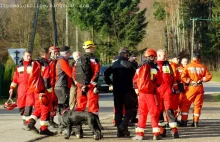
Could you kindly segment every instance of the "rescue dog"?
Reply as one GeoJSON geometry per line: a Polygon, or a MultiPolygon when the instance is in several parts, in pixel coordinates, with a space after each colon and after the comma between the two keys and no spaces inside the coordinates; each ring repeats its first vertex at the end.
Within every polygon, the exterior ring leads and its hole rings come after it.
{"type": "MultiPolygon", "coordinates": [[[[65,110],[61,116],[61,125],[64,125],[62,126],[67,127],[67,136],[66,134],[65,139],[69,139],[72,131],[72,126],[78,126],[84,124],[88,124],[90,128],[94,135],[94,139],[96,140],[100,140],[102,137],[101,130],[105,130],[104,129],[101,124],[97,115],[92,113],[86,112],[78,112],[70,110],[65,110]]],[[[75,132],[78,139],[79,137],[80,136],[77,136],[78,133],[78,135],[83,133],[81,129],[79,133],[75,132]]]]}

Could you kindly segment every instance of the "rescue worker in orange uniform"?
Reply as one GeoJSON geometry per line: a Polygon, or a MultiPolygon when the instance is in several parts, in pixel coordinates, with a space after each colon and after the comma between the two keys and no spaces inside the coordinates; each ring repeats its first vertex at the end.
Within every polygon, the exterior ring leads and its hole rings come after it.
{"type": "Polygon", "coordinates": [[[138,100],[138,111],[139,115],[138,126],[136,129],[136,136],[132,138],[134,139],[132,140],[143,140],[144,136],[144,130],[146,127],[147,116],[149,112],[151,118],[151,123],[153,136],[153,140],[157,140],[161,139],[160,132],[160,128],[158,124],[159,122],[160,109],[159,106],[159,96],[156,92],[157,86],[161,85],[161,79],[160,75],[159,70],[157,67],[156,60],[157,55],[155,50],[153,49],[147,49],[144,54],[145,58],[146,56],[146,60],[136,71],[136,73],[133,80],[135,85],[135,90],[139,97],[138,100]]]}
{"type": "Polygon", "coordinates": [[[63,111],[69,107],[69,98],[70,90],[72,82],[72,70],[69,64],[68,60],[71,54],[70,52],[70,48],[67,46],[63,46],[60,50],[60,55],[57,60],[56,69],[56,81],[54,91],[55,89],[55,93],[58,99],[58,109],[57,107],[59,126],[59,133],[62,133],[64,129],[62,125],[61,124],[61,116],[60,118],[62,111],[63,111]]]}
{"type": "MultiPolygon", "coordinates": [[[[77,86],[77,102],[75,110],[78,111],[85,111],[87,105],[88,103],[88,112],[94,113],[98,120],[99,118],[98,114],[99,110],[99,103],[98,105],[99,100],[99,96],[97,86],[99,75],[100,69],[100,65],[98,60],[95,56],[94,54],[95,50],[95,45],[93,41],[87,40],[89,41],[85,41],[83,45],[83,49],[85,50],[85,54],[80,57],[76,62],[76,69],[75,67],[76,74],[75,72],[76,76],[75,82],[77,86]]],[[[77,138],[81,138],[83,135],[82,129],[81,125],[77,125],[79,126],[76,126],[76,134],[77,138]]]]}
{"type": "MultiPolygon", "coordinates": [[[[182,82],[181,80],[182,85],[183,85],[183,88],[181,89],[183,89],[180,94],[179,97],[179,102],[178,111],[177,118],[180,114],[181,116],[181,111],[180,107],[182,103],[183,97],[185,95],[185,91],[187,88],[187,86],[183,83],[182,82]]],[[[188,63],[188,59],[186,58],[182,58],[181,61],[181,63],[179,67],[178,66],[178,71],[180,75],[180,77],[184,69],[188,63]]],[[[180,126],[182,126],[182,123],[180,123],[180,126]]]]}
{"type": "MultiPolygon", "coordinates": [[[[157,62],[161,75],[162,79],[162,83],[161,84],[157,89],[160,96],[160,100],[161,112],[165,111],[168,119],[169,125],[169,126],[172,130],[172,136],[175,138],[179,138],[179,135],[177,127],[176,117],[174,116],[174,112],[172,104],[172,94],[173,96],[172,87],[174,79],[174,74],[169,62],[167,61],[166,60],[166,51],[163,49],[159,49],[157,52],[157,62]]],[[[161,136],[164,137],[166,136],[166,129],[164,129],[164,128],[166,124],[165,124],[163,119],[160,119],[159,125],[161,126],[161,136]]],[[[160,114],[163,116],[163,113],[160,114]]]]}
{"type": "Polygon", "coordinates": [[[174,110],[174,114],[177,118],[178,110],[179,102],[179,98],[180,92],[179,85],[181,81],[180,74],[178,70],[179,62],[179,57],[175,56],[171,59],[171,60],[170,64],[173,71],[174,78],[172,88],[173,95],[172,96],[172,109],[174,110]]]}
{"type": "Polygon", "coordinates": [[[178,70],[180,74],[180,77],[184,69],[188,63],[188,59],[186,58],[182,58],[181,61],[181,63],[179,67],[178,66],[178,70]]]}
{"type": "Polygon", "coordinates": [[[43,84],[45,89],[43,90],[39,93],[34,93],[34,101],[35,99],[34,108],[35,108],[33,113],[32,114],[26,122],[29,128],[35,132],[37,133],[38,130],[36,129],[35,124],[39,117],[40,119],[40,134],[43,135],[47,135],[52,136],[56,133],[51,132],[48,128],[49,124],[49,120],[51,105],[51,95],[52,89],[50,83],[50,73],[49,60],[48,62],[49,56],[49,52],[48,48],[42,48],[40,52],[41,57],[39,58],[35,61],[35,65],[37,63],[40,67],[39,73],[39,77],[42,77],[43,81],[43,84]]]}
{"type": "Polygon", "coordinates": [[[58,104],[58,100],[54,90],[56,79],[56,69],[57,57],[59,54],[59,48],[55,46],[51,46],[49,49],[50,59],[49,59],[50,75],[51,75],[50,84],[52,88],[51,99],[52,105],[50,113],[50,118],[49,122],[50,126],[52,126],[54,128],[58,128],[58,123],[57,125],[54,121],[54,117],[56,114],[57,106],[58,104]]]}
{"type": "Polygon", "coordinates": [[[22,117],[23,121],[23,125],[25,125],[21,128],[25,130],[27,129],[26,121],[30,115],[31,115],[34,103],[33,94],[33,92],[28,91],[28,81],[30,74],[32,70],[32,65],[31,52],[27,51],[24,51],[22,59],[19,63],[14,73],[12,83],[11,83],[9,92],[10,96],[11,97],[16,86],[18,85],[17,92],[17,106],[22,117]]]}
{"type": "Polygon", "coordinates": [[[184,83],[188,84],[188,89],[187,89],[185,97],[183,99],[181,107],[182,112],[182,116],[181,121],[187,126],[188,115],[189,109],[192,103],[194,104],[193,119],[192,127],[198,127],[199,118],[201,114],[201,111],[204,99],[204,88],[202,83],[210,81],[212,77],[210,73],[205,66],[200,63],[200,61],[201,55],[198,53],[194,53],[193,56],[192,62],[187,65],[183,71],[181,75],[181,78],[184,83]]]}

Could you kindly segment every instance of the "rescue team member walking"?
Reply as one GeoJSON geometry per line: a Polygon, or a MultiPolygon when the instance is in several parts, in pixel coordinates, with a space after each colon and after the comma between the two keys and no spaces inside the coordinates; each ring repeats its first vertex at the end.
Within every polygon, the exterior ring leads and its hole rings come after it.
{"type": "Polygon", "coordinates": [[[52,89],[50,83],[50,73],[49,60],[48,62],[49,56],[49,52],[48,48],[43,48],[45,49],[41,49],[40,53],[41,57],[37,59],[34,63],[35,64],[37,68],[33,68],[33,72],[37,71],[38,73],[38,78],[42,78],[44,80],[41,82],[44,87],[44,89],[39,92],[35,92],[34,95],[34,101],[35,99],[34,108],[35,108],[33,113],[32,114],[26,122],[26,123],[30,129],[31,130],[32,130],[36,133],[38,133],[38,131],[36,127],[35,126],[37,119],[40,118],[40,134],[43,135],[47,135],[52,136],[56,133],[51,132],[48,128],[49,124],[49,120],[51,105],[51,95],[52,89]]]}
{"type": "Polygon", "coordinates": [[[151,49],[147,49],[144,54],[145,58],[146,56],[146,60],[136,71],[136,73],[133,80],[135,85],[135,91],[137,88],[138,98],[138,109],[139,115],[138,126],[136,129],[136,136],[132,138],[135,140],[143,140],[144,136],[144,130],[146,127],[147,116],[149,112],[151,118],[151,123],[153,136],[153,140],[157,140],[161,139],[160,133],[160,129],[158,124],[159,122],[160,109],[159,106],[159,96],[156,92],[157,86],[161,85],[161,79],[160,75],[159,70],[157,67],[156,60],[157,55],[155,50],[151,49]]]}
{"type": "Polygon", "coordinates": [[[180,72],[180,78],[181,76],[181,75],[184,69],[187,65],[188,63],[188,59],[186,58],[182,58],[180,66],[178,68],[179,74],[180,72]]]}
{"type": "Polygon", "coordinates": [[[192,103],[194,104],[193,119],[192,127],[198,127],[199,118],[201,114],[202,104],[203,106],[204,92],[204,88],[202,83],[210,81],[212,77],[210,73],[206,68],[205,66],[200,63],[200,59],[201,57],[199,53],[194,53],[193,58],[191,63],[186,66],[181,75],[181,78],[184,83],[188,84],[189,87],[188,88],[186,92],[186,94],[183,98],[182,105],[181,104],[182,116],[181,120],[187,127],[187,122],[189,109],[192,103]]]}
{"type": "Polygon", "coordinates": [[[29,116],[31,115],[33,106],[34,104],[33,93],[30,91],[28,91],[28,81],[30,74],[32,70],[32,63],[31,56],[31,52],[27,51],[24,51],[22,59],[19,63],[14,73],[12,83],[11,82],[9,93],[11,99],[13,92],[14,88],[18,85],[17,92],[17,106],[22,117],[24,126],[23,125],[22,129],[26,129],[27,127],[25,123],[29,116]]]}
{"type": "Polygon", "coordinates": [[[132,119],[136,105],[134,102],[136,101],[137,97],[134,90],[133,85],[133,79],[135,72],[135,68],[132,64],[132,63],[128,61],[130,54],[128,49],[126,48],[121,48],[119,52],[119,58],[110,67],[105,70],[104,75],[104,79],[107,84],[111,86],[113,85],[114,106],[116,111],[115,114],[115,118],[117,129],[117,137],[119,137],[130,136],[130,132],[128,130],[128,124],[131,119],[132,119]],[[122,115],[123,110],[123,104],[125,108],[125,115],[123,119],[123,113],[122,115]],[[109,79],[112,74],[113,76],[113,80],[109,79]]]}
{"type": "Polygon", "coordinates": [[[55,46],[51,46],[49,49],[50,59],[49,59],[50,75],[51,75],[50,84],[52,88],[51,98],[52,106],[50,112],[50,118],[49,122],[50,126],[52,126],[54,128],[58,128],[58,123],[57,125],[54,121],[54,117],[56,114],[57,107],[58,103],[58,100],[54,90],[56,79],[56,69],[57,57],[59,54],[59,48],[55,46]]]}
{"type": "MultiPolygon", "coordinates": [[[[70,89],[72,82],[72,78],[71,80],[72,74],[72,70],[70,66],[69,65],[68,60],[71,54],[70,52],[70,48],[67,46],[63,46],[60,50],[60,55],[57,60],[56,69],[56,80],[55,89],[55,93],[58,99],[58,118],[59,124],[61,124],[61,117],[60,116],[62,111],[69,107],[69,97],[70,89]]],[[[61,133],[62,133],[63,129],[62,125],[58,125],[60,126],[59,131],[61,133]]]]}
{"type": "MultiPolygon", "coordinates": [[[[178,113],[177,117],[182,114],[180,113],[182,112],[180,107],[182,104],[183,96],[185,96],[186,90],[188,86],[186,86],[186,84],[181,81],[181,84],[182,82],[184,89],[183,87],[184,90],[180,93],[179,98],[178,113]]],[[[180,75],[180,79],[181,77],[181,75],[184,69],[188,63],[188,59],[186,58],[182,58],[180,66],[178,67],[178,71],[180,75]]],[[[183,126],[183,127],[187,125],[187,123],[184,123],[180,122],[179,126],[183,126]]]]}
{"type": "Polygon", "coordinates": [[[180,87],[181,77],[180,79],[180,74],[178,70],[179,62],[179,57],[175,56],[171,59],[171,60],[170,64],[173,72],[173,77],[174,77],[173,81],[172,90],[173,93],[172,98],[172,108],[174,111],[174,115],[176,118],[176,122],[177,120],[178,109],[179,103],[179,96],[182,90],[178,87],[180,87]]]}
{"type": "MultiPolygon", "coordinates": [[[[172,92],[172,88],[174,77],[172,69],[169,62],[165,60],[166,58],[166,51],[163,49],[159,49],[157,52],[157,64],[158,64],[162,79],[162,83],[158,89],[157,89],[160,96],[160,100],[161,112],[165,111],[168,118],[169,125],[172,130],[172,136],[175,138],[179,138],[179,136],[177,126],[176,117],[174,116],[174,112],[172,104],[172,97],[173,93],[172,92]]],[[[165,124],[163,118],[162,120],[160,116],[160,121],[159,125],[161,126],[161,136],[165,137],[166,135],[166,129],[164,129],[165,124]]],[[[160,114],[163,116],[163,113],[160,114]]]]}
{"type": "MultiPolygon", "coordinates": [[[[88,103],[88,112],[90,112],[96,114],[95,116],[99,119],[98,115],[99,109],[99,103],[98,105],[99,97],[97,88],[100,69],[100,65],[98,60],[94,55],[95,50],[95,46],[93,41],[85,41],[83,47],[85,51],[85,54],[80,57],[76,62],[75,69],[75,73],[72,73],[76,75],[75,82],[77,86],[77,104],[75,110],[78,111],[85,111],[87,105],[88,103]]],[[[81,125],[78,125],[76,129],[76,134],[77,138],[81,138],[83,134],[82,131],[81,125]]]]}

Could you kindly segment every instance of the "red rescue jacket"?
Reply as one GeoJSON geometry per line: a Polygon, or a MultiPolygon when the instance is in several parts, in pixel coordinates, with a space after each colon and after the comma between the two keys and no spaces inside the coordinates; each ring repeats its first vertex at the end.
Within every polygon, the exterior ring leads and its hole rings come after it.
{"type": "Polygon", "coordinates": [[[156,93],[156,89],[161,83],[161,79],[159,71],[156,64],[153,65],[153,63],[144,63],[142,66],[137,69],[135,75],[133,79],[135,89],[138,89],[139,92],[149,94],[154,94],[156,93]]]}
{"type": "Polygon", "coordinates": [[[30,74],[32,70],[32,61],[28,62],[21,60],[23,61],[20,61],[14,73],[12,82],[10,86],[11,89],[14,89],[17,85],[21,85],[21,84],[27,87],[28,89],[28,81],[30,74]]]}

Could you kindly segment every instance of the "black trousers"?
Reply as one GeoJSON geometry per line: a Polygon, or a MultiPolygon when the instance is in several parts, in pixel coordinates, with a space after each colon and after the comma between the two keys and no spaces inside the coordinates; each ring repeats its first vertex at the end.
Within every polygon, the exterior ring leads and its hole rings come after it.
{"type": "Polygon", "coordinates": [[[124,120],[128,122],[129,121],[133,118],[134,114],[137,104],[136,105],[137,97],[137,96],[134,91],[126,92],[119,92],[115,91],[114,93],[113,91],[114,101],[115,113],[115,117],[116,125],[117,127],[121,125],[123,117],[123,106],[125,106],[125,110],[126,112],[124,118],[124,120]]]}
{"type": "Polygon", "coordinates": [[[57,113],[58,117],[59,124],[61,124],[61,115],[62,111],[69,107],[69,99],[70,89],[67,87],[56,87],[54,88],[55,92],[55,93],[58,99],[57,113]]]}

